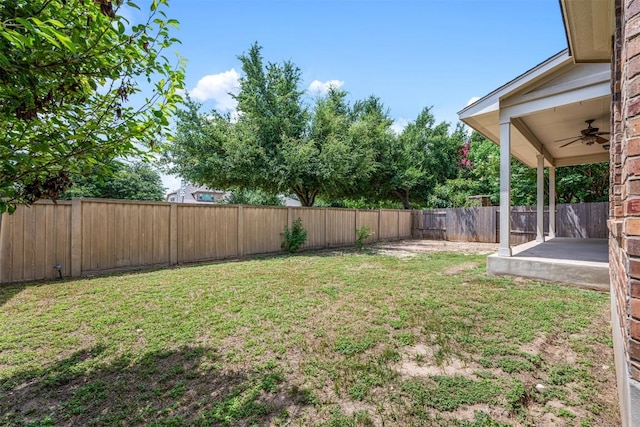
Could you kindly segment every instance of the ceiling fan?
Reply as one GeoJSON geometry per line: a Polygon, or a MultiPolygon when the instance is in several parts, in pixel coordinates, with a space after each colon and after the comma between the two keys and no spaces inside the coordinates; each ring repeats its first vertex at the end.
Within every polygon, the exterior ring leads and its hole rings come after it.
{"type": "Polygon", "coordinates": [[[592,127],[592,123],[596,120],[594,119],[589,119],[584,122],[589,126],[581,131],[581,135],[562,139],[555,141],[556,142],[565,141],[571,139],[571,141],[560,146],[559,148],[563,148],[578,141],[582,141],[586,145],[592,145],[597,142],[599,144],[604,144],[603,147],[605,150],[609,149],[609,144],[607,139],[601,137],[600,135],[608,135],[610,132],[599,132],[599,128],[595,127],[592,127]]]}

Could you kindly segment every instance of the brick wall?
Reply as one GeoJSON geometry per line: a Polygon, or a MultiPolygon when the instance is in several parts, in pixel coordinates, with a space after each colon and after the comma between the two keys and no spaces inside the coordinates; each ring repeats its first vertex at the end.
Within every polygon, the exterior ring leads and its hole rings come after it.
{"type": "Polygon", "coordinates": [[[613,302],[617,304],[619,316],[617,325],[622,333],[623,343],[631,377],[640,382],[640,0],[617,0],[616,5],[616,33],[614,37],[612,65],[611,166],[610,215],[609,225],[610,233],[610,264],[613,302]]]}

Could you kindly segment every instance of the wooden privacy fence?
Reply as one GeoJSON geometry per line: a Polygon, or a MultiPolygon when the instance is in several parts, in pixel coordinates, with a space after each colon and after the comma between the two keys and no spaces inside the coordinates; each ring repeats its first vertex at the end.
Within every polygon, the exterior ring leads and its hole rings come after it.
{"type": "MultiPolygon", "coordinates": [[[[465,241],[499,243],[499,207],[485,207],[448,209],[441,209],[414,211],[412,223],[412,237],[423,238],[438,240],[465,241]]],[[[606,238],[608,234],[606,221],[609,213],[609,202],[597,202],[599,203],[560,204],[556,206],[556,237],[585,238],[606,238]]],[[[523,243],[536,239],[537,211],[535,207],[512,207],[511,218],[511,244],[518,244],[523,243]]],[[[548,234],[549,224],[548,208],[545,208],[544,221],[544,231],[548,234]]]]}
{"type": "Polygon", "coordinates": [[[59,265],[62,276],[75,276],[143,267],[174,265],[184,263],[242,257],[248,255],[281,252],[282,230],[299,216],[308,234],[307,240],[302,249],[310,249],[353,245],[356,240],[355,229],[367,224],[374,233],[366,242],[407,238],[411,237],[411,212],[399,210],[364,210],[320,208],[180,204],[159,202],[138,202],[95,199],[76,199],[56,203],[41,201],[30,207],[19,207],[13,215],[4,214],[0,219],[0,283],[7,283],[56,277],[59,273],[53,266],[59,265]]]}

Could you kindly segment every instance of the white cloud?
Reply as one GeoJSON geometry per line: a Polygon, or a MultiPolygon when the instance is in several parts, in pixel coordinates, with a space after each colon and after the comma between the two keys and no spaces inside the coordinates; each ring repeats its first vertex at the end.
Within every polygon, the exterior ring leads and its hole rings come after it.
{"type": "Polygon", "coordinates": [[[475,97],[470,98],[466,105],[467,106],[468,106],[474,103],[480,99],[480,97],[473,96],[475,97]]]}
{"type": "Polygon", "coordinates": [[[397,135],[401,134],[402,132],[408,124],[410,120],[403,118],[399,118],[394,120],[393,124],[391,126],[392,131],[397,135]]]}
{"type": "Polygon", "coordinates": [[[236,107],[236,102],[229,93],[237,94],[239,89],[239,81],[240,75],[234,68],[224,72],[205,76],[199,80],[195,87],[189,92],[191,97],[202,102],[210,100],[214,100],[216,109],[223,111],[233,111],[236,107]]]}
{"type": "Polygon", "coordinates": [[[318,80],[313,80],[307,90],[313,94],[316,94],[321,96],[328,93],[330,87],[339,88],[344,85],[344,81],[336,80],[329,80],[325,82],[322,82],[318,80]]]}

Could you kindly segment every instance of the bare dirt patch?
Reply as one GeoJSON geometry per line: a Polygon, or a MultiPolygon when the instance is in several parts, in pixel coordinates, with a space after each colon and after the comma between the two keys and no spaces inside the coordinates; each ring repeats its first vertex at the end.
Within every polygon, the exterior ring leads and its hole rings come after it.
{"type": "Polygon", "coordinates": [[[490,254],[496,252],[498,248],[498,243],[462,242],[426,240],[402,240],[402,241],[378,243],[372,247],[373,251],[379,254],[389,256],[393,256],[401,258],[410,258],[415,256],[420,253],[439,252],[454,252],[466,254],[490,254]]]}

